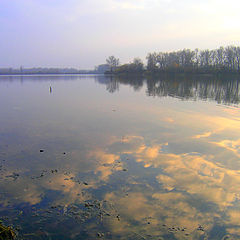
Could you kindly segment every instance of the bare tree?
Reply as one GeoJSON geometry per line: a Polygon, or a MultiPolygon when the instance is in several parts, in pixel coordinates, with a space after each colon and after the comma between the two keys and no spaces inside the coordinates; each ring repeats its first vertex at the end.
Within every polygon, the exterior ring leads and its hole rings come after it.
{"type": "Polygon", "coordinates": [[[144,67],[144,65],[141,59],[139,58],[134,58],[133,61],[132,65],[133,65],[134,70],[138,72],[143,71],[144,67]]]}
{"type": "Polygon", "coordinates": [[[225,60],[227,65],[229,69],[230,70],[234,70],[235,66],[235,55],[234,46],[227,46],[229,47],[225,48],[225,60]]]}
{"type": "Polygon", "coordinates": [[[149,71],[153,71],[157,70],[157,53],[153,52],[155,53],[149,53],[146,58],[147,58],[147,68],[149,71]]]}
{"type": "Polygon", "coordinates": [[[106,60],[107,63],[110,67],[111,74],[115,68],[119,65],[119,59],[118,59],[113,56],[109,56],[106,60]]]}
{"type": "Polygon", "coordinates": [[[224,53],[224,49],[225,48],[221,47],[216,50],[217,65],[221,67],[224,66],[224,56],[225,58],[224,53]]]}
{"type": "Polygon", "coordinates": [[[234,47],[235,59],[236,59],[237,67],[237,71],[240,72],[240,47],[234,47]]]}

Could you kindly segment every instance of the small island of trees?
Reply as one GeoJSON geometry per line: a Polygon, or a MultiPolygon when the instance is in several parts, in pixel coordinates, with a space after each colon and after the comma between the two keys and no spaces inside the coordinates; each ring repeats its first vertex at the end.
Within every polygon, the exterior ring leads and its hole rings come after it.
{"type": "Polygon", "coordinates": [[[197,49],[193,50],[187,49],[171,52],[157,52],[149,53],[146,57],[146,66],[140,58],[135,58],[131,63],[119,65],[119,60],[112,56],[107,59],[107,63],[111,68],[105,73],[118,74],[146,74],[169,73],[240,73],[240,46],[228,46],[212,50],[201,50],[197,49]]]}

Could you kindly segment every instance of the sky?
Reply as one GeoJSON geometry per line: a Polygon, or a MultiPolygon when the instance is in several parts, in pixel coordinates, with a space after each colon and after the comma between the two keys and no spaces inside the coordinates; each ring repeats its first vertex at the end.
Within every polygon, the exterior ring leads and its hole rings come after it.
{"type": "Polygon", "coordinates": [[[91,69],[97,65],[105,63],[108,56],[113,55],[120,59],[120,64],[132,61],[134,57],[139,57],[144,61],[148,52],[173,51],[186,48],[213,49],[223,46],[232,45],[239,45],[240,37],[240,0],[234,0],[144,0],[17,0],[0,0],[0,67],[74,67],[80,69],[91,69]]]}

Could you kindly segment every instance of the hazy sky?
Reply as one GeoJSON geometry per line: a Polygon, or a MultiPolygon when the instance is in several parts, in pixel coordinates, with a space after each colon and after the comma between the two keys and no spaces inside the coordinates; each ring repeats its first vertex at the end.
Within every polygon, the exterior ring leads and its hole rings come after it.
{"type": "Polygon", "coordinates": [[[232,44],[239,45],[240,37],[240,0],[234,0],[119,0],[0,0],[0,67],[17,67],[21,65],[25,67],[44,66],[63,67],[92,68],[96,65],[103,63],[110,54],[120,58],[121,63],[130,61],[135,57],[145,58],[148,52],[159,51],[171,51],[186,48],[207,48],[211,49],[232,44]]]}

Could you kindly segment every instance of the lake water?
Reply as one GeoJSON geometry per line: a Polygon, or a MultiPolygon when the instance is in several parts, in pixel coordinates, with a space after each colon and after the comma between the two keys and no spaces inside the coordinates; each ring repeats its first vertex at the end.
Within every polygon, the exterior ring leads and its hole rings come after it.
{"type": "Polygon", "coordinates": [[[155,239],[240,239],[240,137],[239,80],[231,78],[214,79],[210,77],[196,77],[192,79],[176,77],[157,79],[122,78],[118,79],[101,76],[0,76],[0,217],[4,224],[13,226],[18,232],[18,238],[26,240],[49,239],[53,240],[84,239],[155,239]]]}

